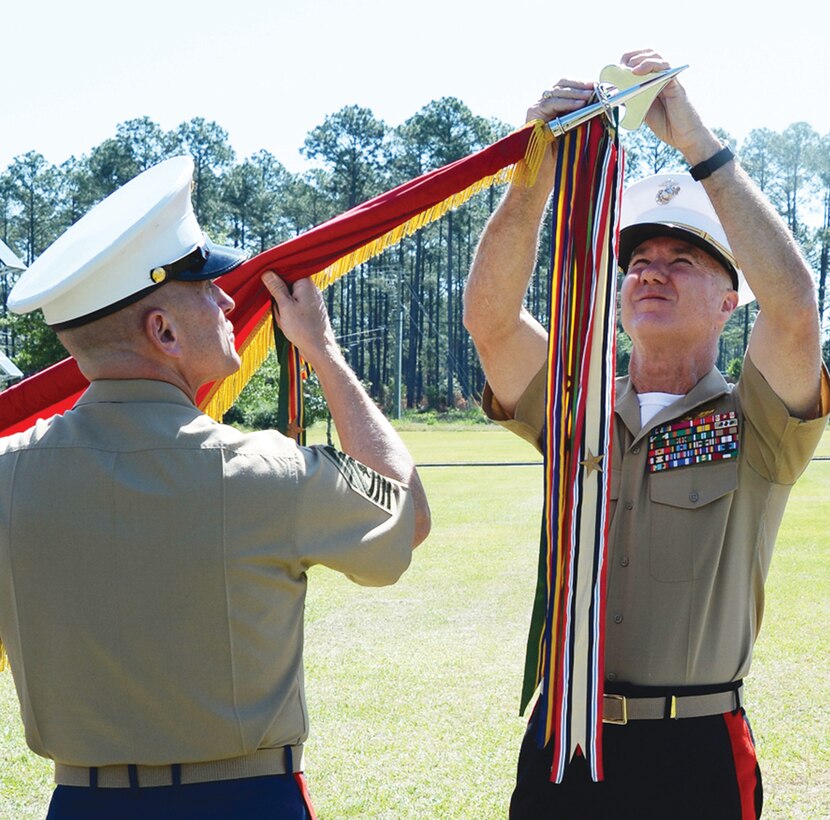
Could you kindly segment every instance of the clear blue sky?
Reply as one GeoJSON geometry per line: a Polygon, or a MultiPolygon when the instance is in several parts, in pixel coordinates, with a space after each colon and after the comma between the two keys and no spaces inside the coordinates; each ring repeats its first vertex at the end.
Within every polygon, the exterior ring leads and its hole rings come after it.
{"type": "Polygon", "coordinates": [[[827,32],[830,27],[830,4],[816,0],[789,0],[774,9],[733,0],[697,0],[660,5],[598,2],[543,3],[536,0],[426,0],[404,3],[393,0],[199,0],[144,0],[140,2],[3,0],[0,82],[0,170],[15,156],[35,149],[55,164],[86,152],[115,132],[116,124],[145,114],[167,130],[197,115],[220,123],[240,158],[265,147],[294,172],[304,166],[298,151],[307,132],[340,107],[353,103],[368,107],[390,125],[398,125],[432,99],[456,95],[476,113],[520,125],[527,105],[560,76],[595,80],[604,64],[616,62],[623,51],[647,45],[660,49],[673,65],[690,64],[682,79],[706,121],[742,139],[755,126],[780,130],[795,121],[807,121],[822,134],[830,133],[827,32]]]}

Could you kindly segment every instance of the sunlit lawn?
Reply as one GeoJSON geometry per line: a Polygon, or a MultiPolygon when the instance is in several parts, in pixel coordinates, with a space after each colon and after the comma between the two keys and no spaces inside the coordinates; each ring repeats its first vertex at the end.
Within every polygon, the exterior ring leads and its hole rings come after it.
{"type": "MultiPolygon", "coordinates": [[[[312,570],[307,608],[306,677],[311,723],[305,766],[320,820],[347,818],[505,818],[524,721],[517,715],[522,659],[535,572],[541,498],[539,466],[424,467],[421,473],[432,503],[433,533],[415,554],[412,567],[395,587],[365,590],[326,570],[312,570]]],[[[830,701],[830,643],[826,635],[830,610],[830,461],[815,461],[795,489],[781,531],[767,589],[767,607],[746,696],[766,782],[765,817],[825,817],[830,815],[830,701]]],[[[9,674],[0,675],[0,818],[43,817],[51,788],[49,764],[26,752],[9,674]]],[[[403,433],[419,463],[529,461],[539,458],[529,446],[501,431],[486,427],[462,430],[408,430],[403,433]]],[[[830,457],[830,432],[824,436],[820,454],[830,457]]]]}

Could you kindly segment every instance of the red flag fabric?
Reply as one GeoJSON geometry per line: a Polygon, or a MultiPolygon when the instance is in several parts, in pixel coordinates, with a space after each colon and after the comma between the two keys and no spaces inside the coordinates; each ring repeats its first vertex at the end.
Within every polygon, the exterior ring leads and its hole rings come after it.
{"type": "MultiPolygon", "coordinates": [[[[229,407],[264,358],[264,347],[259,331],[268,317],[270,297],[260,280],[261,273],[273,269],[289,283],[315,274],[321,287],[467,200],[473,194],[492,184],[512,180],[532,185],[546,146],[553,139],[548,128],[542,122],[533,122],[477,153],[409,181],[251,259],[222,278],[221,285],[237,304],[229,317],[233,323],[237,347],[243,359],[243,368],[222,383],[204,386],[197,397],[198,405],[218,418],[229,407]]],[[[68,358],[0,393],[0,436],[23,430],[39,419],[63,412],[72,406],[87,384],[73,359],[68,358]]]]}

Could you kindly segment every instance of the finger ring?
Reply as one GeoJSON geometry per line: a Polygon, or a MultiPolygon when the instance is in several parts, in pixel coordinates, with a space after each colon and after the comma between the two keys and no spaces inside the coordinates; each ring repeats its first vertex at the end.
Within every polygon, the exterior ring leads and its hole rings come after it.
{"type": "Polygon", "coordinates": [[[542,93],[541,98],[545,100],[551,99],[554,95],[552,90],[548,89],[545,89],[542,93]]]}

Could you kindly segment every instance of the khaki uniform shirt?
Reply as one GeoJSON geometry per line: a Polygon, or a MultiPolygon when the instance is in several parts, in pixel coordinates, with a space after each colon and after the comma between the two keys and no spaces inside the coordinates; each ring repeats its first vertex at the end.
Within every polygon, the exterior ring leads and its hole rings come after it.
{"type": "Polygon", "coordinates": [[[309,732],[302,669],[303,617],[307,568],[324,564],[365,585],[392,584],[410,564],[415,512],[407,489],[330,448],[302,447],[273,431],[243,434],[202,414],[177,387],[159,381],[95,381],[72,410],[0,442],[0,636],[9,653],[29,745],[38,754],[73,765],[182,763],[242,756],[257,750],[301,743],[309,732]]]}
{"type": "MultiPolygon", "coordinates": [[[[714,369],[687,394],[641,426],[639,401],[627,378],[617,379],[614,436],[612,455],[611,521],[609,529],[605,668],[606,680],[648,686],[720,684],[742,678],[748,671],[763,612],[764,585],[776,537],[790,489],[806,467],[826,426],[830,400],[827,372],[822,375],[822,418],[804,422],[792,417],[747,356],[740,381],[734,390],[714,369]],[[673,422],[735,411],[738,422],[738,458],[707,461],[650,472],[648,468],[649,432],[673,422]]],[[[520,400],[512,420],[507,418],[488,388],[485,392],[485,409],[489,416],[539,448],[545,410],[545,372],[543,367],[520,400]]]]}

